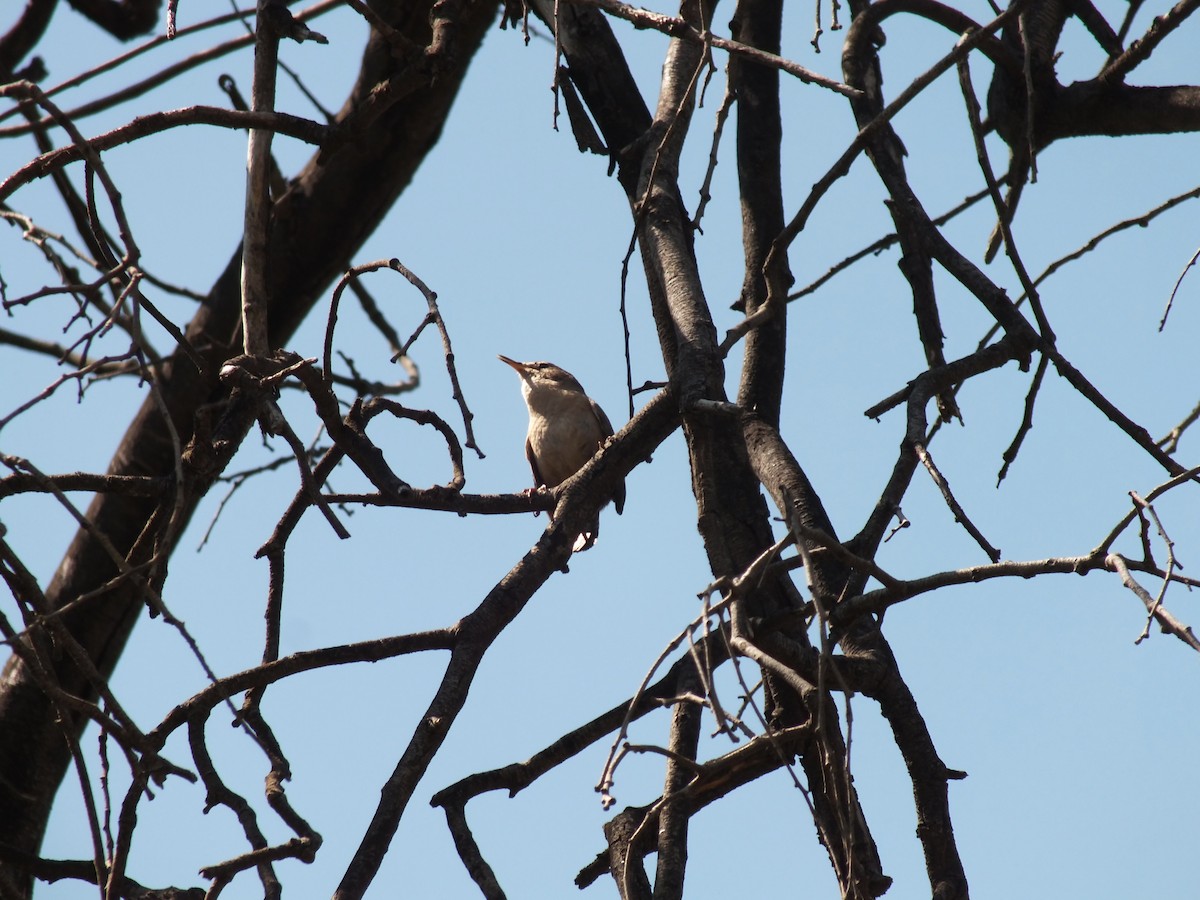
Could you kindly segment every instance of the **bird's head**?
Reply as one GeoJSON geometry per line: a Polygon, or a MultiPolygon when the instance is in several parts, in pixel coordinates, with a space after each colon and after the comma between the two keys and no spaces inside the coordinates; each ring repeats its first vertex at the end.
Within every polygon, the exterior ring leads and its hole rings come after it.
{"type": "Polygon", "coordinates": [[[502,355],[497,355],[500,360],[514,369],[521,376],[523,392],[528,400],[530,394],[551,393],[584,393],[581,385],[570,373],[555,364],[544,361],[521,362],[502,355]]]}

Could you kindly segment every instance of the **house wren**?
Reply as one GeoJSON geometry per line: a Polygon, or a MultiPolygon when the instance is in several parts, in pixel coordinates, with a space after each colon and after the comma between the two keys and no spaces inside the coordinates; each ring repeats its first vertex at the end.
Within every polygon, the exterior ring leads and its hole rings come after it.
{"type": "MultiPolygon", "coordinates": [[[[577,380],[562,368],[545,361],[522,362],[500,355],[499,359],[517,371],[521,379],[522,392],[529,411],[526,453],[536,485],[553,489],[573,475],[592,458],[606,439],[614,433],[611,424],[601,407],[587,395],[577,380]]],[[[619,515],[623,511],[626,488],[622,482],[611,498],[619,515]]],[[[595,538],[592,532],[582,548],[577,544],[577,549],[586,549],[595,538]]]]}

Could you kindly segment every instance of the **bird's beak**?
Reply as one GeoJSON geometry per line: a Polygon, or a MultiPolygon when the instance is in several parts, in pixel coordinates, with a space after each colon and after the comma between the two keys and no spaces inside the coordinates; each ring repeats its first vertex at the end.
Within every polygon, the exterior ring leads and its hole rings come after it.
{"type": "Polygon", "coordinates": [[[524,363],[512,359],[504,355],[498,355],[498,359],[511,367],[523,376],[527,373],[527,368],[524,363]]]}

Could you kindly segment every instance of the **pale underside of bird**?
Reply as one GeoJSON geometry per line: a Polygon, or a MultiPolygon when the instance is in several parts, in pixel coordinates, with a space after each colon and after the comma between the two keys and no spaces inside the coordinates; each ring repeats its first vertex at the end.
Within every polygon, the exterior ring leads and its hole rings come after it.
{"type": "MultiPolygon", "coordinates": [[[[514,369],[521,378],[522,393],[529,411],[529,423],[525,449],[536,487],[555,488],[572,476],[590,460],[613,432],[609,419],[599,405],[589,397],[575,378],[559,366],[544,361],[522,362],[500,355],[499,359],[514,369]]],[[[598,533],[598,523],[591,531],[579,536],[575,548],[577,552],[592,546],[598,533]]],[[[611,499],[618,513],[624,511],[625,487],[622,482],[611,499]]]]}

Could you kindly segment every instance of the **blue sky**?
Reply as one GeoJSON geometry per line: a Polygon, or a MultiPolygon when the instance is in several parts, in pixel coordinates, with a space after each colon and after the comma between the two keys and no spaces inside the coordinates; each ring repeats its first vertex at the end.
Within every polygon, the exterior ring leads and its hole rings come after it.
{"type": "MultiPolygon", "coordinates": [[[[945,762],[970,776],[949,786],[956,832],[975,898],[1050,896],[1187,898],[1195,891],[1184,864],[1194,848],[1198,738],[1195,654],[1158,632],[1136,647],[1145,612],[1113,575],[988,582],[915,599],[889,611],[884,627],[945,762]]],[[[522,449],[525,420],[516,378],[494,355],[553,360],[572,371],[620,427],[626,417],[618,305],[620,266],[631,229],[626,201],[601,158],[577,154],[571,134],[551,130],[553,47],[496,29],[486,39],[436,151],[355,262],[396,256],[438,292],[485,459],[467,458],[468,491],[520,491],[529,481],[522,449]]],[[[465,775],[523,759],[631,693],[662,648],[699,611],[695,596],[712,578],[698,537],[682,439],[678,434],[630,477],[624,517],[607,512],[601,542],[552,579],[488,654],[466,708],[411,804],[375,885],[376,896],[478,897],[428,796],[465,775]]],[[[1058,377],[1048,374],[1023,453],[998,491],[994,476],[1019,421],[1029,376],[1010,365],[962,391],[965,425],[946,428],[930,448],[966,510],[1007,560],[1087,553],[1126,511],[1130,489],[1146,494],[1166,475],[1058,377]]],[[[536,539],[546,520],[363,509],[345,520],[354,539],[339,543],[319,516],[308,516],[289,547],[283,652],[449,625],[470,610],[536,539]]],[[[886,479],[904,427],[898,411],[874,423],[861,412],[914,377],[923,366],[907,293],[892,251],[868,259],[792,306],[784,433],[844,537],[856,532],[886,479]]],[[[1156,328],[1173,283],[1200,242],[1197,207],[1186,203],[1147,228],[1127,231],[1047,281],[1042,295],[1065,356],[1156,437],[1178,422],[1198,402],[1200,286],[1186,279],[1165,333],[1156,328]]],[[[265,709],[294,765],[288,796],[326,840],[314,866],[280,865],[290,896],[328,896],[355,848],[386,779],[438,682],[444,654],[305,675],[271,689],[265,709]]],[[[203,292],[227,263],[240,229],[245,138],[234,132],[188,128],[107,154],[150,271],[203,292]]],[[[1195,187],[1196,136],[1063,141],[1043,153],[1014,225],[1018,243],[1033,274],[1107,227],[1195,187]]],[[[195,552],[222,492],[204,502],[173,560],[165,597],[222,675],[251,666],[260,656],[267,567],[253,558],[296,488],[293,468],[252,481],[231,498],[208,545],[195,552]]],[[[515,798],[489,794],[467,807],[478,842],[510,897],[572,896],[574,874],[604,846],[596,784],[608,744],[599,744],[515,798]]],[[[785,883],[798,895],[832,896],[836,887],[800,794],[780,772],[695,817],[688,896],[761,896],[785,883]]],[[[68,388],[0,431],[0,452],[29,457],[44,471],[102,470],[141,397],[132,384],[98,383],[79,405],[68,388]]],[[[852,698],[854,778],[897,898],[928,896],[908,781],[888,730],[870,699],[852,698]]],[[[202,815],[203,791],[176,780],[142,808],[130,873],[147,885],[199,883],[194,871],[244,850],[227,810],[202,815]]],[[[915,190],[935,215],[982,185],[953,72],[896,119],[915,190]]],[[[862,158],[829,195],[793,247],[792,267],[801,285],[889,230],[881,185],[862,158]]],[[[205,681],[175,633],[151,620],[138,624],[113,686],[146,729],[205,681]]],[[[784,80],[788,215],[853,138],[853,117],[840,97],[784,80]]],[[[902,578],[986,562],[920,472],[903,506],[912,524],[881,550],[879,564],[902,578]]],[[[742,267],[731,126],[697,247],[707,296],[720,330],[732,326],[742,267]]],[[[313,23],[332,43],[283,48],[325,104],[336,108],[353,76],[364,30],[348,10],[313,23]]],[[[47,580],[73,530],[64,511],[21,496],[0,506],[9,542],[47,580]]],[[[229,71],[248,94],[251,62],[247,53],[201,68],[177,84],[82,125],[92,135],[148,110],[224,102],[215,80],[229,71]]],[[[953,34],[891,20],[882,57],[888,98],[953,46],[953,34]]],[[[64,6],[43,49],[53,83],[116,51],[64,6]]],[[[401,477],[420,485],[447,482],[448,466],[433,435],[398,425],[377,435],[401,477]]],[[[209,740],[231,782],[257,799],[267,766],[246,740],[214,715],[209,740]]],[[[967,292],[939,279],[948,358],[971,352],[987,323],[967,292]]],[[[629,280],[634,384],[663,375],[641,278],[629,280]]],[[[51,362],[4,349],[0,416],[58,375],[51,362]]],[[[404,402],[458,418],[436,345],[427,334],[415,349],[423,385],[404,402]]],[[[682,181],[694,208],[724,80],[719,75],[692,127],[682,181]]],[[[366,372],[386,377],[387,348],[344,301],[337,341],[366,372]]],[[[784,54],[837,76],[840,36],[828,33],[814,55],[807,9],[787,20],[784,54]]],[[[1185,566],[1200,542],[1195,488],[1166,497],[1158,510],[1185,566]]],[[[69,782],[43,849],[53,857],[87,857],[86,828],[69,782]]],[[[12,228],[2,230],[0,256],[10,297],[50,278],[12,228]]],[[[1135,83],[1195,82],[1186,50],[1198,36],[1192,26],[1173,36],[1135,83]]],[[[659,759],[631,756],[618,772],[618,806],[648,803],[662,787],[659,759]]],[[[368,282],[402,334],[424,315],[424,299],[395,275],[368,282]]],[[[652,106],[665,39],[619,26],[652,106]]],[[[56,335],[69,314],[64,300],[15,311],[4,327],[56,335]]],[[[1063,80],[1088,76],[1101,61],[1075,24],[1058,69],[1063,80]]],[[[67,227],[45,184],[35,184],[9,201],[50,228],[67,227]]],[[[992,223],[983,207],[950,226],[948,235],[977,260],[992,223]]],[[[287,451],[250,438],[232,468],[243,470],[287,451]]],[[[302,440],[316,433],[313,413],[294,395],[284,407],[302,440]]],[[[29,141],[0,142],[0,169],[8,173],[33,154],[29,141]]],[[[1185,623],[1200,620],[1194,596],[1174,587],[1166,603],[1185,623]]],[[[284,172],[298,169],[311,149],[282,138],[275,147],[284,172]]],[[[289,347],[316,356],[325,318],[317,315],[289,347]]],[[[665,743],[663,713],[635,726],[636,742],[665,743]]],[[[151,69],[214,40],[205,38],[150,56],[151,69]]],[[[284,85],[279,108],[308,116],[307,103],[284,85]]],[[[988,270],[1015,297],[1018,282],[1002,259],[988,270]]],[[[121,82],[119,75],[60,101],[68,107],[121,82]]],[[[94,891],[55,884],[39,897],[94,897],[94,891]]],[[[243,876],[223,896],[256,897],[258,883],[243,876]]],[[[1196,435],[1187,434],[1179,460],[1196,462],[1196,435]]],[[[174,316],[188,318],[188,303],[163,299],[174,316]]],[[[730,749],[719,737],[703,743],[707,756],[730,749]]],[[[167,755],[186,763],[186,746],[174,740],[167,755]]],[[[737,385],[737,351],[728,362],[730,391],[737,385]]],[[[289,836],[260,811],[272,839],[289,836]]],[[[355,475],[340,472],[335,486],[353,490],[355,475]]],[[[604,881],[585,895],[615,897],[604,881]]],[[[973,63],[980,95],[988,69],[973,63]]],[[[723,34],[732,6],[713,19],[723,34]]],[[[1133,533],[1118,547],[1137,553],[1133,533]]]]}

